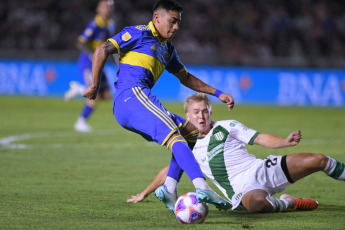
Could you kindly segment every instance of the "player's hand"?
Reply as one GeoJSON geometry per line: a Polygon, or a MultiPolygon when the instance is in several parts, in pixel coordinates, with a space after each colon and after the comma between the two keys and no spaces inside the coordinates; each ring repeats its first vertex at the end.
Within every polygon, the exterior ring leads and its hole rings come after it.
{"type": "Polygon", "coordinates": [[[95,100],[97,96],[98,92],[98,88],[93,86],[89,86],[91,87],[88,87],[82,95],[82,96],[87,98],[91,100],[95,100]]]}
{"type": "Polygon", "coordinates": [[[302,135],[300,130],[297,130],[293,132],[286,138],[287,144],[287,146],[294,146],[298,144],[302,138],[302,135]]]}
{"type": "Polygon", "coordinates": [[[130,196],[133,198],[127,199],[127,201],[125,202],[130,203],[137,203],[143,201],[145,199],[144,195],[140,194],[136,194],[138,195],[133,196],[135,195],[130,196]]]}
{"type": "Polygon", "coordinates": [[[228,108],[228,110],[232,110],[235,104],[234,101],[233,97],[229,94],[223,93],[219,96],[219,100],[227,104],[228,108]]]}

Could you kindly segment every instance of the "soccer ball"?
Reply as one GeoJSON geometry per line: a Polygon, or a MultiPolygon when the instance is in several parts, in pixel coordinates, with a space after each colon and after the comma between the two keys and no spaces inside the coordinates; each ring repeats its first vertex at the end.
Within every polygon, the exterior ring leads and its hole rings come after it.
{"type": "Polygon", "coordinates": [[[181,223],[188,224],[201,224],[206,218],[208,214],[209,208],[207,203],[199,203],[196,197],[196,193],[194,192],[188,192],[179,197],[176,202],[175,207],[175,214],[177,218],[181,223]]]}

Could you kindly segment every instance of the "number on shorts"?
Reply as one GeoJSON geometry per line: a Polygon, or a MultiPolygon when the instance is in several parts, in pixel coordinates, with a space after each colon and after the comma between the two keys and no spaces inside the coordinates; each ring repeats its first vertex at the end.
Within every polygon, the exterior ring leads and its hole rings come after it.
{"type": "Polygon", "coordinates": [[[266,160],[266,164],[265,162],[267,168],[271,168],[269,167],[274,166],[277,164],[277,158],[273,158],[273,160],[269,159],[266,160]]]}

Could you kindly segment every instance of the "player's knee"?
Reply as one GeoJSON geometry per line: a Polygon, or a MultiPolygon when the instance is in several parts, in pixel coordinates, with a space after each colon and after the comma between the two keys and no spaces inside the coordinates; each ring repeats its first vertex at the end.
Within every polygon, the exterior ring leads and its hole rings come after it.
{"type": "Polygon", "coordinates": [[[324,169],[327,165],[329,159],[326,155],[322,154],[313,154],[313,160],[315,167],[322,169],[324,169]]]}
{"type": "Polygon", "coordinates": [[[252,213],[259,213],[270,212],[272,211],[272,207],[271,205],[264,196],[254,196],[250,199],[249,206],[250,207],[246,207],[247,210],[252,213]]]}

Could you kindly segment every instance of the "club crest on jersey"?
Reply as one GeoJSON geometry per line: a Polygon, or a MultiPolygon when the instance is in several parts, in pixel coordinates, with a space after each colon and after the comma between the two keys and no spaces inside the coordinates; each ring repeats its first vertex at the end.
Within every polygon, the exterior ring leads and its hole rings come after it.
{"type": "Polygon", "coordinates": [[[131,36],[127,31],[126,33],[121,36],[123,37],[121,37],[123,41],[128,41],[131,37],[131,36]]]}
{"type": "Polygon", "coordinates": [[[154,45],[153,44],[150,48],[150,49],[155,50],[156,50],[156,46],[154,45]]]}
{"type": "Polygon", "coordinates": [[[222,141],[223,140],[225,135],[224,134],[224,133],[220,131],[216,133],[215,132],[214,136],[217,141],[222,141]]]}

